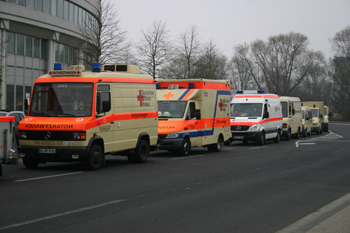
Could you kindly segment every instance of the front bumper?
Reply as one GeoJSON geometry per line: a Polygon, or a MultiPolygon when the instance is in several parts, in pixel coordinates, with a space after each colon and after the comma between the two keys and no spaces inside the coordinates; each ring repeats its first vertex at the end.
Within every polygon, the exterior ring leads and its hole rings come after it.
{"type": "Polygon", "coordinates": [[[20,157],[28,158],[29,159],[34,160],[41,163],[48,162],[65,162],[80,161],[84,161],[89,157],[90,153],[90,148],[53,148],[56,150],[55,153],[39,153],[39,148],[35,147],[36,148],[30,147],[25,147],[19,146],[18,149],[18,153],[20,157]]]}
{"type": "Polygon", "coordinates": [[[176,150],[180,149],[183,142],[183,139],[181,138],[179,139],[159,139],[158,144],[159,142],[159,149],[162,150],[176,150]]]}
{"type": "Polygon", "coordinates": [[[231,131],[232,135],[232,140],[235,141],[256,141],[260,139],[261,133],[262,132],[250,132],[238,133],[234,131],[231,131]]]}

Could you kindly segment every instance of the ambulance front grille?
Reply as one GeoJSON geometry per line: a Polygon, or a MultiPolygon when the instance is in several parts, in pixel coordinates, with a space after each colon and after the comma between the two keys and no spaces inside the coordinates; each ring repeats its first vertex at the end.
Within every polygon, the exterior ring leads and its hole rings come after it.
{"type": "Polygon", "coordinates": [[[251,126],[231,126],[231,131],[247,131],[250,127],[251,126]]]}
{"type": "Polygon", "coordinates": [[[165,139],[167,135],[168,134],[159,134],[158,137],[160,139],[165,139]]]}

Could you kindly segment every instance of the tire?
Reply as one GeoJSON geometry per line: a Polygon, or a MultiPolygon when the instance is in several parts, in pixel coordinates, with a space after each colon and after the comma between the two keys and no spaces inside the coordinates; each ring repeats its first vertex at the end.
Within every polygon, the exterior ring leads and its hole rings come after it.
{"type": "Polygon", "coordinates": [[[312,133],[312,132],[311,130],[308,134],[307,132],[307,136],[309,136],[310,137],[312,133]]]}
{"type": "Polygon", "coordinates": [[[263,133],[261,133],[259,140],[256,142],[260,145],[264,145],[265,143],[265,134],[263,133]]]}
{"type": "Polygon", "coordinates": [[[329,128],[328,130],[328,126],[327,124],[324,128],[324,132],[328,132],[329,128]]]}
{"type": "Polygon", "coordinates": [[[38,167],[39,164],[40,163],[32,159],[24,158],[22,160],[25,167],[29,169],[34,169],[38,167]]]}
{"type": "Polygon", "coordinates": [[[294,138],[296,139],[300,139],[300,129],[298,129],[298,131],[295,135],[294,133],[294,138]]]}
{"type": "Polygon", "coordinates": [[[323,134],[323,128],[321,126],[320,133],[321,134],[323,134]]]}
{"type": "Polygon", "coordinates": [[[186,156],[190,153],[191,149],[191,145],[188,139],[186,137],[185,139],[184,137],[183,142],[180,149],[177,151],[180,156],[186,156]]]}
{"type": "Polygon", "coordinates": [[[288,132],[285,138],[286,138],[286,141],[290,141],[291,137],[291,133],[289,129],[288,132]]]}
{"type": "Polygon", "coordinates": [[[91,149],[89,157],[88,157],[86,162],[88,169],[92,170],[96,170],[100,169],[100,168],[104,162],[104,155],[101,148],[98,144],[94,144],[91,149]]]}
{"type": "Polygon", "coordinates": [[[278,130],[277,135],[274,140],[275,143],[279,143],[281,139],[280,130],[279,132],[278,130]]]}
{"type": "Polygon", "coordinates": [[[318,135],[320,134],[320,130],[319,128],[316,132],[317,136],[318,135]]]}
{"type": "Polygon", "coordinates": [[[231,144],[231,140],[228,140],[224,142],[224,144],[225,146],[229,146],[231,144]]]}
{"type": "Polygon", "coordinates": [[[213,152],[220,152],[222,148],[223,144],[223,141],[222,136],[219,136],[217,143],[213,144],[212,144],[207,147],[208,151],[213,152]]]}
{"type": "Polygon", "coordinates": [[[147,158],[148,158],[150,149],[149,150],[149,145],[147,141],[143,139],[142,138],[137,148],[135,148],[134,153],[128,155],[128,158],[129,162],[134,163],[142,163],[146,162],[147,158]]]}

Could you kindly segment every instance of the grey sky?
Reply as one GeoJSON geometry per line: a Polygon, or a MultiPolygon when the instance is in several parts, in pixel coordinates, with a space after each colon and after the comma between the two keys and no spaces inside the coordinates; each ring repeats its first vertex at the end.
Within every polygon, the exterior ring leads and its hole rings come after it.
{"type": "Polygon", "coordinates": [[[141,39],[141,29],[149,29],[154,20],[161,20],[167,22],[167,28],[170,32],[170,40],[176,40],[179,34],[192,25],[196,25],[199,30],[199,36],[204,43],[212,39],[220,51],[231,59],[233,52],[233,47],[239,44],[250,43],[257,39],[261,39],[265,41],[271,36],[288,33],[292,31],[302,33],[308,37],[310,44],[309,48],[318,51],[322,51],[327,59],[332,55],[329,40],[339,31],[350,25],[350,0],[217,0],[213,1],[203,0],[126,0],[124,1],[115,1],[118,17],[121,21],[121,26],[128,31],[128,37],[133,39],[134,43],[141,39]]]}

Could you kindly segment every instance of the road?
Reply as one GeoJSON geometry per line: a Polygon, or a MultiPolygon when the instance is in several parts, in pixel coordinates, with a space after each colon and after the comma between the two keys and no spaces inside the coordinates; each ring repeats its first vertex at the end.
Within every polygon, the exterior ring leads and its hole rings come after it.
{"type": "MultiPolygon", "coordinates": [[[[275,232],[316,211],[323,206],[345,195],[350,193],[350,174],[349,170],[350,158],[350,124],[330,124],[330,132],[288,141],[283,140],[279,143],[267,142],[263,147],[254,143],[244,144],[236,141],[218,153],[212,153],[203,148],[195,148],[188,157],[179,157],[174,154],[162,151],[153,152],[146,164],[130,164],[125,157],[107,157],[105,167],[97,171],[87,171],[82,163],[50,163],[41,165],[35,170],[26,169],[22,164],[16,166],[4,165],[4,176],[0,178],[0,232],[65,232],[143,232],[275,232]]],[[[317,219],[303,227],[305,232],[321,221],[317,219]]]]}

